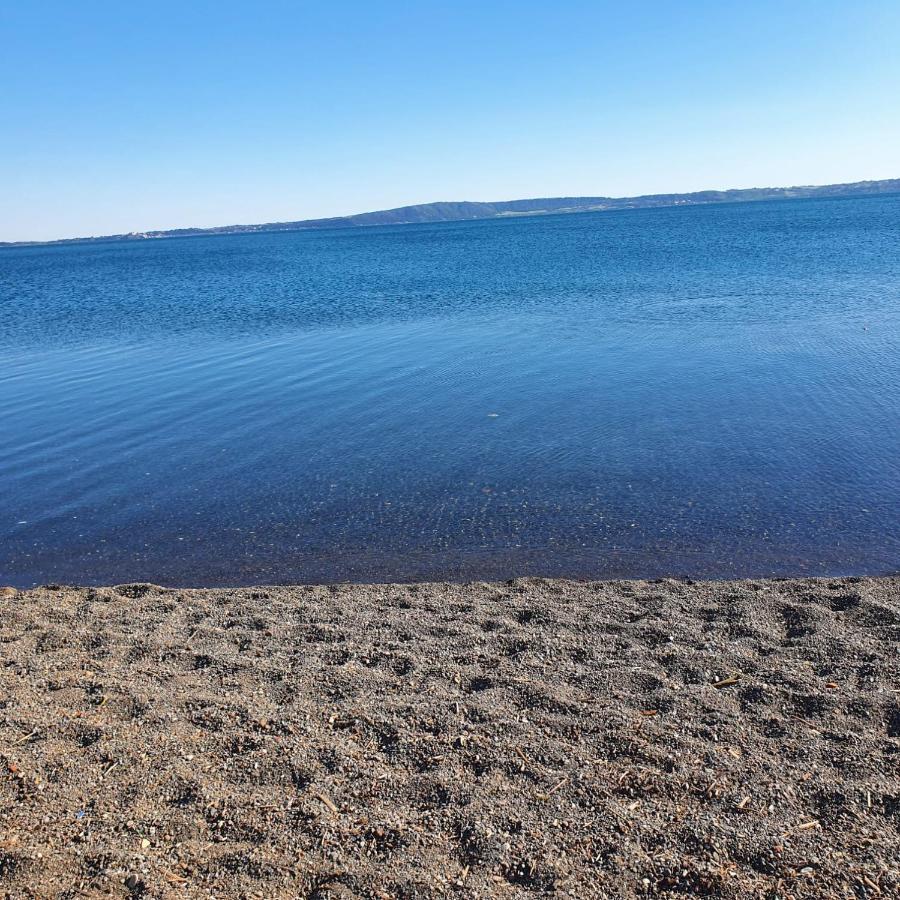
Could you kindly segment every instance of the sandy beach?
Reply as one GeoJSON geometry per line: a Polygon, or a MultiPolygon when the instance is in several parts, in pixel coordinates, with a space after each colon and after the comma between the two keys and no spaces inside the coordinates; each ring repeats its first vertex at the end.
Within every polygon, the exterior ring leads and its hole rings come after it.
{"type": "Polygon", "coordinates": [[[143,584],[81,589],[54,585],[0,595],[0,896],[11,897],[430,898],[711,896],[731,898],[900,897],[900,578],[721,582],[571,582],[527,579],[506,583],[314,586],[219,590],[179,590],[143,584]]]}

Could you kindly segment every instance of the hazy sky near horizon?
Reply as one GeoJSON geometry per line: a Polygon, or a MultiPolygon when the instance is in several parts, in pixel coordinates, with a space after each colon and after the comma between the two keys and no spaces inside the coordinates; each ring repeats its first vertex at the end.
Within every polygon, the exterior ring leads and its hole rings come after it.
{"type": "Polygon", "coordinates": [[[119,2],[0,2],[0,168],[0,240],[42,239],[190,226],[208,226],[329,216],[438,200],[491,200],[564,195],[621,195],[716,188],[822,183],[900,177],[900,3],[896,0],[759,0],[750,4],[711,2],[513,2],[337,0],[330,2],[119,2]]]}

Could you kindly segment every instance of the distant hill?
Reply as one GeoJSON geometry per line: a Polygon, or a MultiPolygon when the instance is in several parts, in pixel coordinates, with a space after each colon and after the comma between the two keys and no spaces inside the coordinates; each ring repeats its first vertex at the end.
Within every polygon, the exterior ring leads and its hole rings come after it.
{"type": "Polygon", "coordinates": [[[805,186],[701,191],[692,193],[657,194],[623,198],[601,197],[576,197],[533,199],[492,202],[440,202],[408,206],[341,217],[246,225],[232,225],[209,228],[187,228],[57,240],[53,241],[0,243],[0,247],[7,247],[90,242],[135,240],[208,235],[310,230],[335,227],[412,224],[495,218],[508,216],[582,212],[769,200],[850,197],[900,192],[900,178],[820,186],[805,186]]]}

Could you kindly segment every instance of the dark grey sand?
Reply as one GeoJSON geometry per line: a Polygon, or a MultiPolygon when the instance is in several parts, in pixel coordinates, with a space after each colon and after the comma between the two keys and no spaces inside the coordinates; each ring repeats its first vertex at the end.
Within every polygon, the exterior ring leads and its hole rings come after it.
{"type": "Polygon", "coordinates": [[[429,898],[710,896],[731,898],[900,897],[900,578],[713,583],[517,581],[503,584],[443,584],[181,590],[138,584],[97,589],[50,587],[0,597],[0,895],[9,897],[429,898]]]}

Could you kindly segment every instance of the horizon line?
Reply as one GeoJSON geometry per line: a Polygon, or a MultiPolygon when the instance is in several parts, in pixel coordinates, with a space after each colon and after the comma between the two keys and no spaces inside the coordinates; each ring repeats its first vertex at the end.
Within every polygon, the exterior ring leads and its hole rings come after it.
{"type": "Polygon", "coordinates": [[[44,246],[72,243],[111,242],[185,237],[309,230],[332,227],[360,227],[376,225],[422,224],[507,217],[573,213],[635,208],[656,208],[683,205],[707,205],[732,201],[749,202],[771,199],[813,199],[822,192],[831,191],[830,197],[867,196],[900,192],[900,177],[816,185],[812,184],[741,188],[712,188],[687,192],[671,192],[613,197],[606,195],[575,195],[488,201],[434,201],[329,217],[211,226],[194,226],[42,240],[0,241],[0,248],[44,246]],[[421,213],[441,207],[463,208],[472,213],[390,221],[359,221],[415,212],[421,213]],[[558,204],[554,209],[537,208],[516,210],[515,206],[539,203],[558,204]],[[567,207],[558,205],[569,201],[577,201],[576,205],[567,207]],[[867,192],[866,187],[878,188],[867,192]]]}

